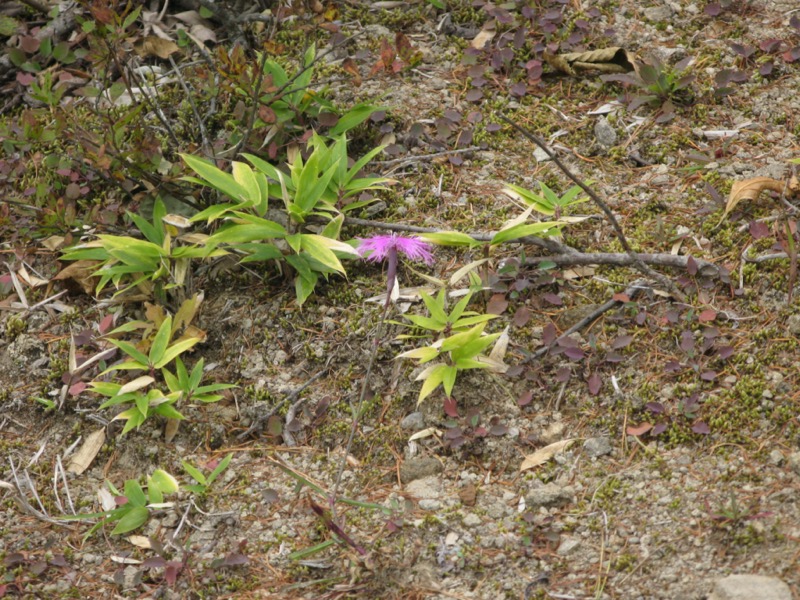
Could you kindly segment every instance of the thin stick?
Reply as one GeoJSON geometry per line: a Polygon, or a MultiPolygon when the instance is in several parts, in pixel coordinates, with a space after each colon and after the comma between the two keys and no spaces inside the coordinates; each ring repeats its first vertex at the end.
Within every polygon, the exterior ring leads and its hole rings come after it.
{"type": "MultiPolygon", "coordinates": [[[[623,302],[619,300],[612,299],[603,304],[561,334],[553,343],[554,344],[560,340],[582,329],[590,324],[606,312],[623,302]]],[[[647,289],[642,280],[637,280],[626,289],[624,294],[633,300],[643,289],[647,289]]],[[[533,353],[532,358],[539,358],[548,352],[552,346],[543,346],[533,353]]]]}
{"type": "MultiPolygon", "coordinates": [[[[391,294],[387,294],[387,301],[385,302],[377,330],[373,339],[373,350],[370,357],[364,377],[358,402],[354,412],[349,435],[344,454],[340,462],[334,486],[329,498],[329,504],[334,520],[337,520],[336,505],[336,501],[338,492],[346,463],[351,450],[366,395],[371,374],[378,352],[378,347],[382,340],[383,329],[391,302],[391,294]]],[[[398,285],[395,281],[394,285],[398,285]]]]}
{"type": "Polygon", "coordinates": [[[173,58],[169,55],[169,61],[178,80],[186,95],[186,97],[190,104],[192,111],[197,122],[201,137],[202,144],[206,155],[214,161],[215,157],[208,133],[205,124],[200,115],[194,100],[194,94],[192,94],[181,72],[173,58]]]}
{"type": "Polygon", "coordinates": [[[450,150],[420,155],[410,156],[396,159],[381,161],[376,161],[371,164],[387,167],[409,163],[427,161],[440,157],[477,151],[483,149],[479,146],[471,146],[466,148],[450,150]]]}
{"type": "Polygon", "coordinates": [[[662,274],[655,271],[644,263],[630,245],[619,223],[607,203],[593,190],[569,170],[563,162],[549,148],[546,143],[533,133],[504,116],[500,113],[499,118],[514,128],[530,141],[543,150],[553,162],[564,174],[584,191],[603,212],[611,225],[624,250],[633,260],[632,264],[644,274],[658,281],[673,293],[677,298],[684,300],[685,296],[674,283],[662,274]]]}
{"type": "MultiPolygon", "coordinates": [[[[371,227],[392,231],[400,231],[414,233],[442,233],[441,229],[421,227],[396,223],[390,223],[350,217],[345,217],[344,224],[371,227]]],[[[578,252],[576,250],[551,238],[543,238],[535,236],[526,236],[513,241],[515,242],[539,246],[551,252],[565,255],[578,252]]],[[[494,234],[475,233],[466,233],[478,242],[490,242],[494,234]]]]}

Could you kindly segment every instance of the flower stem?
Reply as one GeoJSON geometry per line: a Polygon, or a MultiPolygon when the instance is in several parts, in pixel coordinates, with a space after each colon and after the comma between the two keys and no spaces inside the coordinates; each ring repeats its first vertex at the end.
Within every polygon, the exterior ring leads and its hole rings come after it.
{"type": "Polygon", "coordinates": [[[340,462],[336,478],[333,489],[329,497],[329,504],[334,520],[337,520],[336,506],[336,502],[341,481],[346,463],[351,450],[363,406],[366,396],[370,377],[377,355],[379,346],[382,339],[383,331],[385,323],[389,310],[390,303],[388,300],[384,305],[380,320],[375,334],[373,338],[373,347],[364,377],[359,398],[354,413],[348,439],[343,457],[340,462]]]}

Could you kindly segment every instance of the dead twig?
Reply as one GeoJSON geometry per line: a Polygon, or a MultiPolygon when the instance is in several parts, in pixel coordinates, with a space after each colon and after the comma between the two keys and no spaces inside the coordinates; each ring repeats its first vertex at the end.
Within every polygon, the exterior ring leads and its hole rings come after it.
{"type": "MultiPolygon", "coordinates": [[[[390,223],[350,217],[345,217],[344,224],[371,227],[392,231],[399,231],[413,233],[441,233],[441,229],[421,227],[396,223],[390,223]]],[[[554,239],[548,238],[542,238],[535,236],[526,236],[513,241],[519,243],[535,245],[557,254],[570,255],[577,252],[577,250],[554,239]]],[[[468,232],[467,235],[480,242],[490,242],[494,234],[475,233],[468,232]]]]}
{"type": "MultiPolygon", "coordinates": [[[[588,315],[563,332],[553,343],[554,345],[560,340],[580,330],[594,322],[598,318],[608,311],[617,306],[623,303],[621,300],[612,299],[603,304],[593,311],[588,315]]],[[[627,297],[632,300],[644,290],[649,288],[644,280],[636,280],[623,292],[627,297]]],[[[552,346],[544,346],[535,351],[527,360],[539,358],[548,352],[552,346]]]]}

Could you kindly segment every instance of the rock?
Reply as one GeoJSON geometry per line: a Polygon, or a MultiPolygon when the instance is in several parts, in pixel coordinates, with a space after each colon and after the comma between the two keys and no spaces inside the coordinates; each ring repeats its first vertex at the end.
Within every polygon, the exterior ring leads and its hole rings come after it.
{"type": "Polygon", "coordinates": [[[618,137],[616,132],[605,117],[600,117],[597,121],[594,127],[594,134],[597,141],[600,145],[606,148],[611,148],[616,144],[618,137]]]}
{"type": "Polygon", "coordinates": [[[667,21],[671,19],[673,12],[669,6],[657,6],[646,8],[643,11],[644,16],[648,21],[655,22],[667,21]]]}
{"type": "Polygon", "coordinates": [[[443,464],[438,460],[431,457],[421,457],[410,459],[404,462],[400,469],[400,478],[402,483],[406,484],[416,480],[435,475],[443,471],[443,464]]]}
{"type": "Polygon", "coordinates": [[[790,332],[794,335],[800,335],[800,314],[793,314],[788,317],[787,322],[787,326],[790,332]]]}
{"type": "Polygon", "coordinates": [[[524,498],[528,507],[533,509],[541,507],[557,507],[566,505],[572,501],[574,493],[571,487],[561,487],[552,483],[548,483],[542,487],[531,490],[524,498]]]}
{"type": "Polygon", "coordinates": [[[800,475],[800,452],[794,452],[788,456],[787,461],[788,465],[795,474],[800,475]]]}
{"type": "Polygon", "coordinates": [[[590,438],[585,441],[583,445],[584,449],[589,456],[594,458],[606,455],[612,453],[612,447],[608,437],[596,437],[594,438],[590,438]]]}
{"type": "Polygon", "coordinates": [[[543,443],[547,445],[561,440],[564,438],[565,424],[561,421],[556,421],[552,423],[541,433],[540,438],[543,443]]]}
{"type": "Polygon", "coordinates": [[[441,502],[437,500],[433,499],[421,499],[419,502],[419,508],[423,510],[432,511],[437,510],[441,508],[441,502]]]}
{"type": "Polygon", "coordinates": [[[418,499],[436,499],[441,498],[444,494],[444,483],[442,479],[435,476],[428,476],[411,482],[406,487],[406,492],[418,499]]]}
{"type": "Polygon", "coordinates": [[[480,525],[482,522],[481,518],[473,513],[469,513],[463,517],[462,522],[466,527],[474,527],[480,525]]]}
{"type": "Polygon", "coordinates": [[[401,420],[400,426],[404,429],[415,431],[423,429],[425,425],[425,420],[422,412],[417,411],[409,414],[401,420]]]}
{"type": "Polygon", "coordinates": [[[580,540],[575,538],[566,537],[562,539],[562,540],[556,552],[558,556],[566,556],[576,549],[580,544],[580,540]]]}
{"type": "Polygon", "coordinates": [[[715,582],[713,590],[707,600],[792,600],[792,594],[787,584],[777,578],[758,575],[742,574],[728,576],[715,582]]]}

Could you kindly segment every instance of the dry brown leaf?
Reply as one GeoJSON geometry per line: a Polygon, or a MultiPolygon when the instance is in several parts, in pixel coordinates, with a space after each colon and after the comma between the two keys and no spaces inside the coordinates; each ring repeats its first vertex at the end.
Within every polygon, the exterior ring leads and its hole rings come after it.
{"type": "Polygon", "coordinates": [[[471,42],[472,47],[479,50],[484,48],[487,43],[492,40],[496,33],[496,31],[491,29],[482,29],[471,42]]]}
{"type": "Polygon", "coordinates": [[[153,56],[157,56],[163,59],[167,59],[173,54],[180,51],[180,49],[175,42],[154,35],[150,35],[136,41],[134,45],[134,49],[138,56],[142,57],[153,56]]]}
{"type": "Polygon", "coordinates": [[[577,53],[552,54],[545,52],[542,57],[554,69],[572,76],[577,76],[579,72],[592,71],[598,71],[604,73],[626,73],[634,70],[634,55],[621,47],[612,47],[603,49],[577,53]]]}
{"type": "Polygon", "coordinates": [[[180,423],[180,420],[178,419],[167,418],[165,428],[165,440],[168,444],[173,440],[178,431],[180,423]]]}
{"type": "Polygon", "coordinates": [[[575,438],[571,438],[556,442],[544,447],[525,457],[520,467],[520,471],[525,471],[543,464],[559,453],[567,449],[575,440],[575,438]]]}
{"type": "Polygon", "coordinates": [[[755,201],[763,191],[768,190],[781,194],[787,192],[795,193],[797,190],[797,181],[794,177],[790,182],[781,181],[767,177],[757,177],[733,183],[724,212],[717,226],[719,226],[741,201],[746,200],[755,201]]]}
{"type": "Polygon", "coordinates": [[[88,436],[81,447],[72,458],[67,468],[69,472],[79,475],[87,470],[101,449],[106,439],[105,428],[102,428],[95,431],[88,436]]]}
{"type": "Polygon", "coordinates": [[[100,279],[94,276],[94,272],[100,263],[99,261],[83,260],[79,260],[71,263],[52,278],[53,280],[64,281],[68,286],[79,287],[82,291],[88,295],[92,295],[99,280],[100,279]]]}

